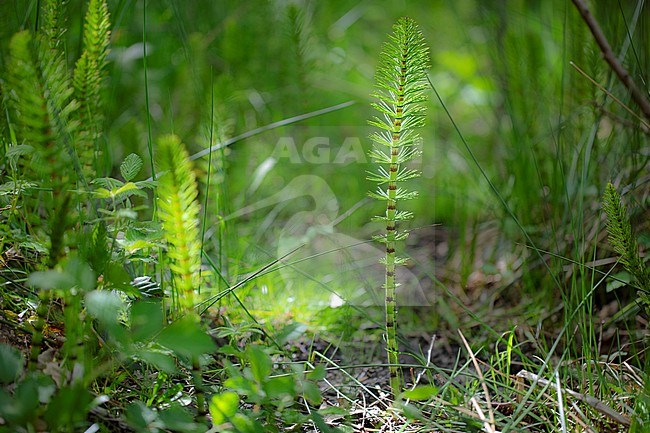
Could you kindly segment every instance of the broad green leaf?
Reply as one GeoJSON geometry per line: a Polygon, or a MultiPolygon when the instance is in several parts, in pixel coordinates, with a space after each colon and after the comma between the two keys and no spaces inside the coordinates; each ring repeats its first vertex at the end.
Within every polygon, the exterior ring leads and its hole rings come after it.
{"type": "Polygon", "coordinates": [[[267,396],[272,399],[279,399],[288,396],[292,399],[296,396],[295,385],[295,379],[291,376],[279,376],[268,379],[265,384],[264,382],[263,388],[267,396]]]}
{"type": "Polygon", "coordinates": [[[251,401],[259,402],[265,397],[261,390],[259,385],[255,382],[242,376],[238,372],[230,376],[224,383],[224,387],[237,391],[238,394],[248,396],[251,401]]]}
{"type": "Polygon", "coordinates": [[[215,425],[219,425],[229,421],[237,412],[239,404],[239,397],[235,392],[227,391],[220,394],[214,395],[211,400],[209,406],[209,410],[212,417],[212,420],[215,425]]]}
{"type": "Polygon", "coordinates": [[[162,330],[164,325],[162,307],[161,303],[155,303],[142,301],[138,301],[133,304],[131,308],[131,335],[135,341],[147,341],[153,338],[156,334],[162,330]]]}
{"type": "Polygon", "coordinates": [[[96,278],[89,265],[77,257],[73,257],[65,263],[63,271],[53,270],[35,272],[30,275],[28,281],[30,285],[47,290],[56,289],[63,290],[76,288],[84,292],[92,290],[95,286],[96,278]]]}
{"type": "Polygon", "coordinates": [[[192,357],[214,352],[216,350],[216,346],[212,339],[201,327],[198,321],[191,317],[187,316],[176,321],[164,329],[159,335],[156,341],[163,346],[182,356],[192,357]]]}
{"type": "Polygon", "coordinates": [[[270,357],[259,345],[252,345],[247,348],[246,355],[248,359],[254,379],[261,384],[267,380],[272,370],[272,362],[270,357]]]}
{"type": "Polygon", "coordinates": [[[315,411],[311,413],[311,418],[316,426],[320,432],[325,433],[335,433],[340,431],[329,426],[325,421],[321,413],[315,411]]]}
{"type": "Polygon", "coordinates": [[[36,387],[33,384],[21,383],[14,392],[13,396],[3,390],[0,390],[0,415],[6,422],[19,424],[31,419],[35,416],[35,412],[38,407],[38,395],[36,387]]]}
{"type": "Polygon", "coordinates": [[[121,208],[123,209],[118,209],[114,214],[115,219],[116,218],[121,219],[137,220],[137,212],[132,209],[128,208],[121,208]]]}
{"type": "Polygon", "coordinates": [[[416,401],[422,401],[427,400],[432,397],[438,394],[438,388],[433,385],[422,385],[415,388],[411,390],[406,391],[401,394],[404,399],[410,399],[416,401]]]}
{"type": "Polygon", "coordinates": [[[398,407],[401,407],[402,413],[409,419],[413,419],[418,420],[425,421],[425,418],[422,413],[417,407],[412,404],[405,405],[403,404],[399,404],[398,407]]]}
{"type": "Polygon", "coordinates": [[[276,334],[275,339],[279,344],[284,344],[290,341],[297,340],[300,336],[304,334],[307,328],[306,324],[296,322],[292,322],[284,327],[276,334]]]}
{"type": "Polygon", "coordinates": [[[606,290],[608,293],[613,291],[630,283],[632,279],[631,275],[626,271],[622,271],[610,276],[613,278],[607,282],[606,290]]]}
{"type": "Polygon", "coordinates": [[[94,190],[93,193],[97,198],[109,198],[111,197],[111,193],[108,189],[104,188],[98,188],[94,190]]]}
{"type": "Polygon", "coordinates": [[[71,275],[74,281],[76,288],[86,292],[93,290],[95,287],[96,281],[96,277],[89,265],[79,258],[78,257],[74,257],[65,264],[65,272],[71,275]]]}
{"type": "Polygon", "coordinates": [[[148,429],[149,425],[155,422],[158,418],[158,413],[153,410],[140,401],[137,401],[127,406],[126,411],[126,422],[137,431],[150,431],[148,429]]]}
{"type": "Polygon", "coordinates": [[[317,381],[324,379],[326,376],[326,370],[324,366],[322,365],[316,365],[316,367],[306,375],[307,379],[317,381]]]}
{"type": "Polygon", "coordinates": [[[184,433],[205,432],[205,426],[195,423],[191,414],[184,408],[176,404],[174,404],[166,409],[158,412],[159,418],[167,429],[184,433]]]}
{"type": "Polygon", "coordinates": [[[315,406],[319,406],[322,401],[322,396],[321,392],[319,388],[315,383],[311,382],[303,382],[302,388],[304,396],[308,402],[315,406]]]}
{"type": "Polygon", "coordinates": [[[101,324],[109,329],[115,328],[118,324],[118,318],[120,313],[125,307],[124,303],[120,296],[116,293],[111,291],[104,291],[96,290],[88,293],[85,298],[85,304],[88,312],[101,323],[101,324]]]}
{"type": "Polygon", "coordinates": [[[137,297],[140,293],[131,283],[132,279],[126,271],[121,263],[115,262],[110,262],[105,267],[103,277],[103,282],[106,288],[108,288],[121,291],[128,295],[137,297]]]}
{"type": "Polygon", "coordinates": [[[174,361],[171,356],[163,352],[144,349],[137,352],[137,356],[144,361],[150,364],[156,368],[167,373],[176,373],[177,371],[176,365],[174,361]]]}
{"type": "Polygon", "coordinates": [[[19,376],[23,369],[23,355],[15,348],[6,344],[0,344],[0,383],[7,384],[14,382],[17,377],[19,376]]]}
{"type": "Polygon", "coordinates": [[[45,419],[52,430],[58,431],[58,428],[69,428],[73,425],[82,421],[86,418],[90,405],[93,400],[93,395],[87,390],[80,386],[68,387],[60,389],[50,402],[45,413],[45,419]]]}
{"type": "Polygon", "coordinates": [[[36,384],[38,395],[38,401],[42,404],[48,404],[57,390],[57,386],[51,376],[41,373],[37,373],[29,376],[25,381],[32,381],[36,384]]]}

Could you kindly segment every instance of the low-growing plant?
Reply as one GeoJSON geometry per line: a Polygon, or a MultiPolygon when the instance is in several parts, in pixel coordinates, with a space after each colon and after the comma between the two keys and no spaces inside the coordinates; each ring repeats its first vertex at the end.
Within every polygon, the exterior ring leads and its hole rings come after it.
{"type": "Polygon", "coordinates": [[[626,208],[622,202],[621,197],[612,183],[608,182],[603,198],[603,209],[607,217],[607,229],[609,241],[615,251],[619,256],[619,261],[634,279],[637,287],[637,301],[640,307],[644,309],[647,316],[650,317],[650,274],[640,254],[638,244],[632,228],[626,208]]]}
{"type": "Polygon", "coordinates": [[[236,356],[244,368],[236,365],[226,360],[226,370],[228,377],[222,385],[227,389],[213,396],[210,402],[209,408],[216,431],[246,433],[279,432],[279,425],[293,425],[300,426],[311,422],[324,432],[336,431],[324,423],[323,414],[316,410],[323,400],[317,382],[325,377],[325,369],[321,365],[308,371],[302,363],[290,364],[284,371],[274,369],[272,358],[264,347],[252,344],[243,350],[236,349],[231,346],[224,347],[220,351],[236,356]],[[253,409],[240,409],[240,399],[253,409]],[[307,413],[300,408],[301,404],[308,408],[307,413]]]}

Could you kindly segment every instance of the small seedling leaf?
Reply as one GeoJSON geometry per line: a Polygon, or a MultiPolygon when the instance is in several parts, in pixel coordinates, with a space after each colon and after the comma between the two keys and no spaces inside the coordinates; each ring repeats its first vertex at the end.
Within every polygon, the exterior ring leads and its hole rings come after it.
{"type": "Polygon", "coordinates": [[[122,176],[127,182],[132,180],[138,174],[141,169],[143,165],[143,160],[137,155],[131,152],[124,160],[120,166],[120,171],[122,176]]]}

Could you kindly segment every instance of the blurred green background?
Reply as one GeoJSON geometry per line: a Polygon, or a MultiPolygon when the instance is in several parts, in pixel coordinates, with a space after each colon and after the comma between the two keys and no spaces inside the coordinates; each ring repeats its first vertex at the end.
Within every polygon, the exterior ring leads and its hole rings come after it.
{"type": "MultiPolygon", "coordinates": [[[[366,180],[368,140],[374,72],[382,45],[396,20],[405,14],[417,20],[432,52],[431,80],[470,147],[466,148],[434,93],[430,92],[427,126],[422,131],[423,155],[418,164],[424,175],[409,184],[421,197],[403,205],[415,214],[406,254],[422,256],[409,270],[416,279],[440,280],[468,302],[490,302],[511,288],[516,302],[529,298],[544,306],[536,316],[559,301],[582,297],[565,259],[533,252],[531,245],[583,264],[612,254],[605,248],[599,202],[607,180],[627,190],[635,226],[642,232],[647,228],[647,133],[632,116],[570,66],[571,61],[624,102],[629,104],[627,93],[602,60],[600,52],[573,5],[567,1],[334,1],[114,1],[108,2],[113,24],[104,144],[105,174],[117,175],[116,167],[129,152],[149,159],[147,142],[167,132],[178,133],[192,153],[262,126],[348,101],[355,104],[290,126],[279,127],[240,141],[195,162],[202,185],[202,200],[209,194],[205,248],[230,280],[254,270],[303,242],[308,246],[292,258],[308,257],[369,239],[382,228],[369,219],[382,211],[382,204],[364,199],[372,184],[366,180]],[[500,275],[495,286],[487,275],[500,275]]],[[[353,297],[364,291],[380,249],[366,246],[358,251],[346,248],[301,262],[303,268],[272,273],[249,288],[252,302],[262,310],[272,302],[299,312],[304,305],[337,303],[328,290],[343,291],[353,297]],[[361,275],[341,278],[360,268],[361,275]]],[[[592,2],[594,12],[616,52],[638,83],[644,83],[650,69],[648,7],[641,2],[592,2]]],[[[9,37],[20,28],[33,27],[37,1],[4,0],[0,5],[1,61],[5,63],[9,37]]],[[[84,5],[81,0],[71,0],[67,49],[71,65],[78,56],[84,5]]],[[[423,289],[431,305],[441,302],[430,297],[435,285],[429,282],[423,289]]]]}

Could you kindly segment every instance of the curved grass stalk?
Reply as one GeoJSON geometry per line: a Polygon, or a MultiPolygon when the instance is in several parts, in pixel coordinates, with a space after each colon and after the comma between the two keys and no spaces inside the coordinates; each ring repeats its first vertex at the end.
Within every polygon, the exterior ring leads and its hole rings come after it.
{"type": "Polygon", "coordinates": [[[380,166],[375,173],[369,173],[368,179],[379,183],[377,190],[369,194],[375,198],[386,202],[386,213],[374,219],[386,223],[386,234],[376,238],[386,244],[386,254],[382,261],[385,265],[385,292],[386,338],[391,392],[396,398],[402,390],[398,356],[399,351],[396,337],[397,311],[395,292],[398,285],[395,278],[396,266],[404,263],[405,259],[396,256],[395,247],[397,242],[406,238],[409,233],[397,231],[397,221],[411,219],[412,213],[396,209],[398,201],[414,198],[417,192],[399,188],[398,183],[419,176],[419,172],[403,165],[421,154],[418,145],[419,137],[415,130],[424,125],[426,77],[426,71],[430,66],[428,49],[416,23],[411,18],[400,18],[393,28],[394,33],[389,36],[389,42],[384,45],[375,78],[377,90],[373,95],[378,101],[371,105],[382,115],[368,122],[380,130],[370,135],[374,145],[368,156],[380,166]]]}

